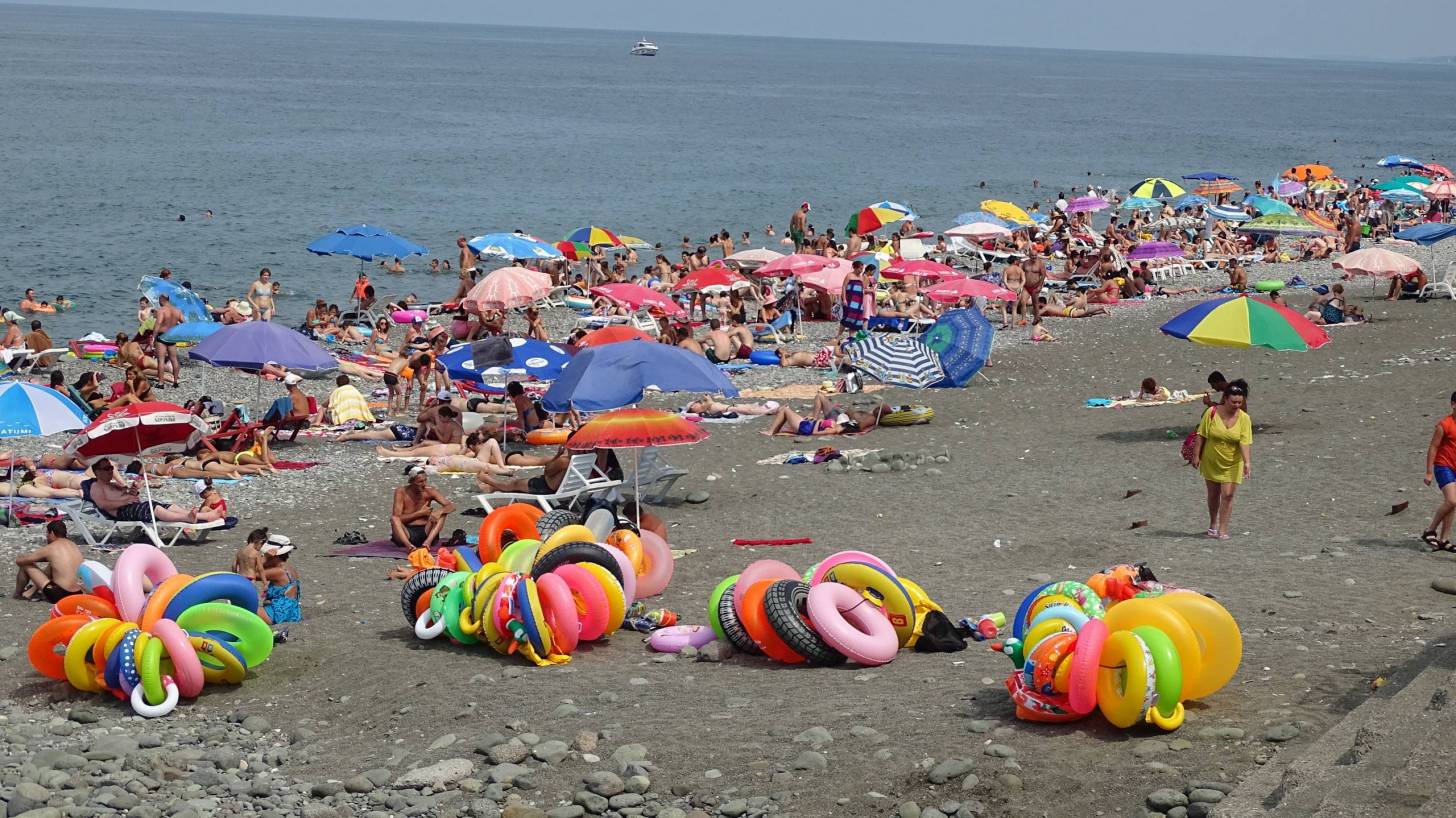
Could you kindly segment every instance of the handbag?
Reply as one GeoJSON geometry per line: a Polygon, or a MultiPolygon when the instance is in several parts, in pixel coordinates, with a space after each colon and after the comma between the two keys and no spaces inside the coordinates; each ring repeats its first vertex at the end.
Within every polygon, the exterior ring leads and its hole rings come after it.
{"type": "MultiPolygon", "coordinates": [[[[1192,465],[1195,454],[1199,451],[1197,442],[1198,434],[1196,427],[1195,430],[1189,433],[1183,441],[1180,453],[1184,461],[1192,465]]],[[[1209,407],[1204,414],[1205,418],[1209,412],[1214,411],[1213,407],[1209,407]]]]}

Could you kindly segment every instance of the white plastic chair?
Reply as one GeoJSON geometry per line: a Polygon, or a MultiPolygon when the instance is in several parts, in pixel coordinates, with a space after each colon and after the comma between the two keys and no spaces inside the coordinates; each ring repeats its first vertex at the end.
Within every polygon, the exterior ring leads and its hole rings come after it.
{"type": "Polygon", "coordinates": [[[1419,292],[1419,297],[1425,297],[1443,292],[1451,299],[1456,299],[1456,262],[1450,262],[1447,267],[1443,277],[1438,281],[1432,281],[1426,284],[1419,292]]]}
{"type": "Polygon", "coordinates": [[[518,502],[534,502],[547,511],[557,507],[572,507],[583,498],[602,494],[622,485],[622,481],[612,479],[597,469],[595,464],[596,454],[590,452],[572,456],[560,485],[555,492],[548,494],[537,494],[526,492],[499,492],[477,495],[477,499],[488,513],[496,506],[518,502]]]}

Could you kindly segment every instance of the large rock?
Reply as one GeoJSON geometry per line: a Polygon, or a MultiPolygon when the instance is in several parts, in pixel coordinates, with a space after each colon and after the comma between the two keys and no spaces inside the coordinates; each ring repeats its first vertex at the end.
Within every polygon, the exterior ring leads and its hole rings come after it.
{"type": "Polygon", "coordinates": [[[971,761],[963,758],[948,758],[935,765],[928,774],[928,781],[933,784],[943,784],[953,779],[961,777],[970,772],[974,766],[971,761]]]}
{"type": "Polygon", "coordinates": [[[462,758],[451,758],[423,767],[408,771],[394,781],[395,788],[420,788],[429,787],[437,789],[444,789],[470,775],[474,768],[474,764],[470,760],[462,758]]]}

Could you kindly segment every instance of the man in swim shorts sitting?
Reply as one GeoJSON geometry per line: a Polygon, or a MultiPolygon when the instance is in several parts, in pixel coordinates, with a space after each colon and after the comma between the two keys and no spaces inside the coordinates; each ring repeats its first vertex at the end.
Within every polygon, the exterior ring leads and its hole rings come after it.
{"type": "Polygon", "coordinates": [[[431,547],[437,540],[449,514],[456,510],[454,504],[429,485],[425,468],[417,465],[411,465],[404,472],[407,479],[406,485],[395,490],[391,515],[391,539],[395,544],[407,549],[431,547]]]}
{"type": "Polygon", "coordinates": [[[54,520],[47,524],[45,532],[46,545],[16,557],[17,577],[14,598],[28,599],[38,592],[46,601],[54,604],[64,598],[83,592],[78,573],[83,557],[77,545],[68,538],[65,522],[54,520]]]}
{"type": "Polygon", "coordinates": [[[83,481],[81,488],[83,497],[90,502],[106,517],[112,520],[136,522],[197,522],[197,515],[195,511],[164,504],[141,501],[139,492],[134,488],[124,486],[117,482],[113,464],[109,460],[103,459],[96,462],[92,467],[95,478],[83,481]]]}
{"type": "Polygon", "coordinates": [[[714,318],[709,320],[709,331],[705,337],[704,354],[708,361],[715,364],[729,363],[736,358],[748,358],[753,349],[753,340],[751,332],[744,326],[734,326],[724,331],[720,319],[714,318]]]}

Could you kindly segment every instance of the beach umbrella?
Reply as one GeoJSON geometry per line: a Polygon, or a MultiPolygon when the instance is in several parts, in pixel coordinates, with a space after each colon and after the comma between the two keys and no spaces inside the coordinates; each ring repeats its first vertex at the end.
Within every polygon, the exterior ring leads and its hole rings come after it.
{"type": "Polygon", "coordinates": [[[1206,208],[1206,212],[1218,220],[1238,222],[1245,222],[1254,218],[1241,208],[1228,205],[1211,205],[1206,208]]]}
{"type": "Polygon", "coordinates": [[[955,225],[967,225],[977,223],[983,223],[995,225],[1004,228],[1008,228],[1012,225],[995,214],[982,209],[959,214],[953,220],[955,225]]]}
{"type": "Polygon", "coordinates": [[[187,321],[176,326],[162,335],[160,340],[170,343],[196,343],[209,337],[221,329],[226,325],[210,320],[203,321],[187,321]]]}
{"type": "Polygon", "coordinates": [[[943,303],[954,303],[964,297],[982,297],[993,300],[1011,301],[1018,297],[1018,293],[982,279],[961,277],[945,280],[925,288],[922,292],[932,300],[943,303]]]}
{"type": "Polygon", "coordinates": [[[617,325],[612,325],[588,332],[576,343],[579,349],[604,346],[610,344],[636,340],[651,342],[655,342],[654,338],[641,330],[632,327],[617,325]]]}
{"type": "Polygon", "coordinates": [[[905,211],[872,205],[861,209],[851,216],[845,228],[846,234],[867,234],[872,233],[887,225],[910,218],[909,213],[905,211]]]}
{"type": "Polygon", "coordinates": [[[1155,199],[1144,197],[1131,197],[1123,202],[1121,206],[1121,210],[1143,210],[1160,209],[1163,205],[1163,203],[1155,199]]]}
{"type": "Polygon", "coordinates": [[[515,233],[491,233],[473,238],[467,243],[470,249],[479,256],[493,256],[510,260],[519,259],[538,259],[561,258],[564,254],[550,244],[534,237],[515,233]]]}
{"type": "Polygon", "coordinates": [[[954,227],[946,231],[944,235],[966,237],[978,241],[1011,235],[1013,231],[1000,224],[988,222],[972,222],[954,227]]]}
{"type": "MultiPolygon", "coordinates": [[[[816,270],[812,270],[801,274],[799,278],[802,285],[830,293],[837,294],[843,290],[845,280],[852,269],[852,263],[842,259],[831,259],[829,264],[816,270]]],[[[872,286],[866,289],[873,290],[872,286]]]]}
{"type": "Polygon", "coordinates": [[[1385,191],[1381,193],[1381,198],[1385,200],[1396,202],[1402,204],[1423,204],[1427,203],[1426,197],[1420,193],[1409,189],[1402,188],[1398,189],[1385,191]]]}
{"type": "Polygon", "coordinates": [[[604,228],[593,226],[589,226],[576,229],[564,237],[564,241],[584,244],[590,247],[605,246],[623,246],[619,237],[612,232],[604,228]]]}
{"type": "Polygon", "coordinates": [[[1338,232],[1338,225],[1330,218],[1316,211],[1309,209],[1302,209],[1298,212],[1304,219],[1327,233],[1334,233],[1338,232]]]}
{"type": "Polygon", "coordinates": [[[654,388],[664,392],[700,392],[735,397],[739,392],[723,373],[703,356],[678,347],[655,343],[617,343],[582,350],[571,360],[542,398],[542,405],[550,412],[563,412],[575,408],[582,411],[599,412],[640,403],[647,388],[654,388]]]}
{"type": "Polygon", "coordinates": [[[1310,191],[1323,193],[1340,192],[1348,189],[1348,185],[1343,180],[1333,177],[1313,182],[1309,186],[1310,191]]]}
{"type": "Polygon", "coordinates": [[[632,310],[644,308],[655,308],[670,316],[683,315],[684,311],[680,305],[667,295],[636,284],[626,283],[613,283],[595,287],[590,290],[591,294],[609,299],[632,310]]]}
{"type": "Polygon", "coordinates": [[[67,454],[89,463],[101,458],[114,456],[141,457],[184,452],[196,445],[209,430],[205,421],[185,408],[168,402],[153,401],[111,408],[79,431],[63,448],[67,454]]]}
{"type": "Polygon", "coordinates": [[[1423,192],[1425,196],[1432,199],[1445,200],[1456,198],[1456,181],[1448,180],[1434,182],[1427,187],[1423,192]]]}
{"type": "Polygon", "coordinates": [[[1389,191],[1403,189],[1419,192],[1432,181],[1427,177],[1407,174],[1371,185],[1372,190],[1383,191],[1389,191]]]}
{"type": "Polygon", "coordinates": [[[1303,164],[1289,168],[1280,175],[1285,178],[1295,179],[1303,181],[1307,178],[1314,180],[1321,180],[1334,176],[1333,170],[1328,166],[1321,164],[1303,164]]]}
{"type": "Polygon", "coordinates": [[[1176,216],[1156,220],[1149,223],[1145,226],[1150,229],[1192,229],[1202,227],[1204,222],[1201,218],[1193,216],[1176,216]]]}
{"type": "Polygon", "coordinates": [[[1276,186],[1276,195],[1283,197],[1287,197],[1296,196],[1303,193],[1307,190],[1306,186],[1301,182],[1293,180],[1282,180],[1276,186]]]}
{"type": "Polygon", "coordinates": [[[908,260],[903,259],[891,263],[881,269],[880,274],[886,278],[899,279],[910,277],[931,281],[936,281],[953,278],[963,278],[962,274],[945,264],[928,259],[908,260]]]}
{"type": "Polygon", "coordinates": [[[86,412],[65,395],[42,385],[19,381],[7,381],[0,385],[0,438],[39,437],[84,428],[90,421],[86,412]]]}
{"type": "Polygon", "coordinates": [[[1332,263],[1333,267],[1353,274],[1387,278],[1398,275],[1404,276],[1421,270],[1421,265],[1414,259],[1399,253],[1380,247],[1369,247],[1346,254],[1332,263]]]}
{"type": "Polygon", "coordinates": [[[1301,351],[1318,348],[1329,341],[1327,333],[1298,312],[1266,300],[1239,295],[1201,303],[1181,313],[1159,328],[1165,334],[1204,345],[1237,348],[1262,347],[1278,351],[1301,351]]]}
{"type": "Polygon", "coordinates": [[[1295,209],[1288,204],[1270,197],[1256,194],[1248,196],[1244,199],[1243,204],[1253,208],[1263,216],[1280,214],[1287,215],[1295,215],[1295,209]]]}
{"type": "Polygon", "coordinates": [[[318,255],[344,255],[354,257],[364,261],[372,261],[378,258],[389,258],[427,254],[427,249],[381,228],[360,224],[337,229],[317,239],[307,246],[308,251],[318,255]]]}
{"type": "Polygon", "coordinates": [[[550,275],[518,266],[499,268],[489,273],[470,289],[462,301],[462,307],[469,312],[479,313],[484,310],[505,310],[530,305],[547,296],[554,288],[550,275]]]}
{"type": "Polygon", "coordinates": [[[1299,236],[1316,235],[1322,232],[1321,228],[1315,226],[1294,214],[1277,213],[1259,217],[1243,224],[1236,228],[1240,232],[1270,235],[1299,236]]]}
{"type": "Polygon", "coordinates": [[[1171,199],[1182,195],[1186,192],[1184,188],[1170,180],[1158,177],[1151,177],[1137,183],[1130,188],[1129,195],[1133,197],[1157,199],[1171,199]]]}
{"type": "Polygon", "coordinates": [[[1096,212],[1107,208],[1112,205],[1100,196],[1092,195],[1075,198],[1068,202],[1066,209],[1066,213],[1096,212]]]}
{"type": "Polygon", "coordinates": [[[752,283],[738,273],[724,266],[712,265],[687,274],[680,279],[674,290],[680,292],[699,292],[712,293],[725,292],[731,289],[738,289],[752,287],[752,283]]]}
{"type": "Polygon", "coordinates": [[[555,380],[573,357],[564,347],[544,341],[513,337],[495,336],[486,339],[454,345],[439,356],[439,362],[446,367],[447,373],[452,380],[481,382],[485,376],[524,375],[539,381],[555,380]]]}
{"type": "Polygon", "coordinates": [[[756,248],[737,252],[724,258],[723,263],[747,269],[758,268],[784,257],[784,254],[765,248],[756,248]]]}
{"type": "Polygon", "coordinates": [[[1127,259],[1133,261],[1166,258],[1182,258],[1185,254],[1183,249],[1175,243],[1163,241],[1142,242],[1132,249],[1127,255],[1127,259]]]}
{"type": "Polygon", "coordinates": [[[1395,233],[1394,238],[1413,242],[1425,246],[1430,246],[1450,238],[1456,235],[1456,225],[1432,222],[1427,222],[1395,233]]]}
{"type": "Polygon", "coordinates": [[[1016,205],[1010,202],[998,200],[984,200],[979,204],[982,209],[1012,224],[1025,226],[1033,224],[1034,220],[1026,212],[1016,205]]]}
{"type": "Polygon", "coordinates": [[[1378,161],[1378,165],[1382,167],[1397,167],[1420,168],[1425,167],[1425,164],[1419,160],[1408,156],[1397,154],[1393,154],[1385,157],[1378,161]]]}
{"type": "Polygon", "coordinates": [[[1209,204],[1209,200],[1203,196],[1195,193],[1188,193],[1174,199],[1173,204],[1175,210],[1185,210],[1200,206],[1205,206],[1209,204]]]}
{"type": "Polygon", "coordinates": [[[912,221],[918,220],[919,216],[914,210],[907,205],[901,203],[888,200],[884,200],[869,206],[872,207],[899,211],[905,214],[906,218],[912,221]]]}
{"type": "Polygon", "coordinates": [[[1454,175],[1452,171],[1444,165],[1432,162],[1433,163],[1426,163],[1420,170],[1425,172],[1450,178],[1454,175]]]}
{"type": "Polygon", "coordinates": [[[317,372],[335,369],[339,366],[335,358],[311,339],[292,329],[276,323],[263,321],[249,321],[241,323],[226,325],[188,351],[190,358],[204,361],[216,367],[228,367],[259,371],[266,363],[272,362],[291,370],[317,372]]]}
{"type": "Polygon", "coordinates": [[[581,242],[560,241],[553,244],[552,247],[556,250],[565,258],[572,261],[580,261],[590,257],[594,254],[591,246],[581,242]]]}
{"type": "Polygon", "coordinates": [[[1230,181],[1211,181],[1200,184],[1194,189],[1194,193],[1203,196],[1214,196],[1225,195],[1240,192],[1244,188],[1234,182],[1230,181]]]}
{"type": "Polygon", "coordinates": [[[600,449],[633,449],[636,462],[634,473],[634,499],[637,511],[636,519],[641,519],[640,485],[640,453],[642,448],[694,444],[709,437],[700,423],[691,422],[676,414],[660,410],[640,408],[623,408],[610,411],[593,418],[579,428],[569,439],[566,447],[573,452],[588,452],[600,449]]]}
{"type": "Polygon", "coordinates": [[[1223,181],[1239,181],[1238,177],[1210,171],[1205,171],[1182,176],[1181,178],[1186,181],[1220,182],[1223,181]]]}
{"type": "Polygon", "coordinates": [[[653,249],[653,244],[639,237],[627,235],[617,235],[620,241],[622,246],[630,249],[645,250],[653,249]]]}
{"type": "Polygon", "coordinates": [[[154,303],[157,303],[161,295],[165,294],[187,322],[212,322],[213,318],[204,300],[193,291],[170,279],[148,275],[141,278],[137,288],[154,303]]]}
{"type": "Polygon", "coordinates": [[[867,375],[888,384],[913,388],[926,388],[944,379],[945,375],[937,353],[915,336],[876,334],[848,345],[845,352],[845,362],[867,375]]]}
{"type": "Polygon", "coordinates": [[[938,355],[945,378],[932,385],[938,387],[964,387],[984,366],[990,355],[996,330],[980,311],[971,309],[947,310],[921,337],[921,341],[938,355]]]}
{"type": "Polygon", "coordinates": [[[755,275],[779,277],[802,274],[809,271],[820,269],[831,261],[825,256],[798,253],[783,256],[766,263],[754,271],[755,275]]]}

